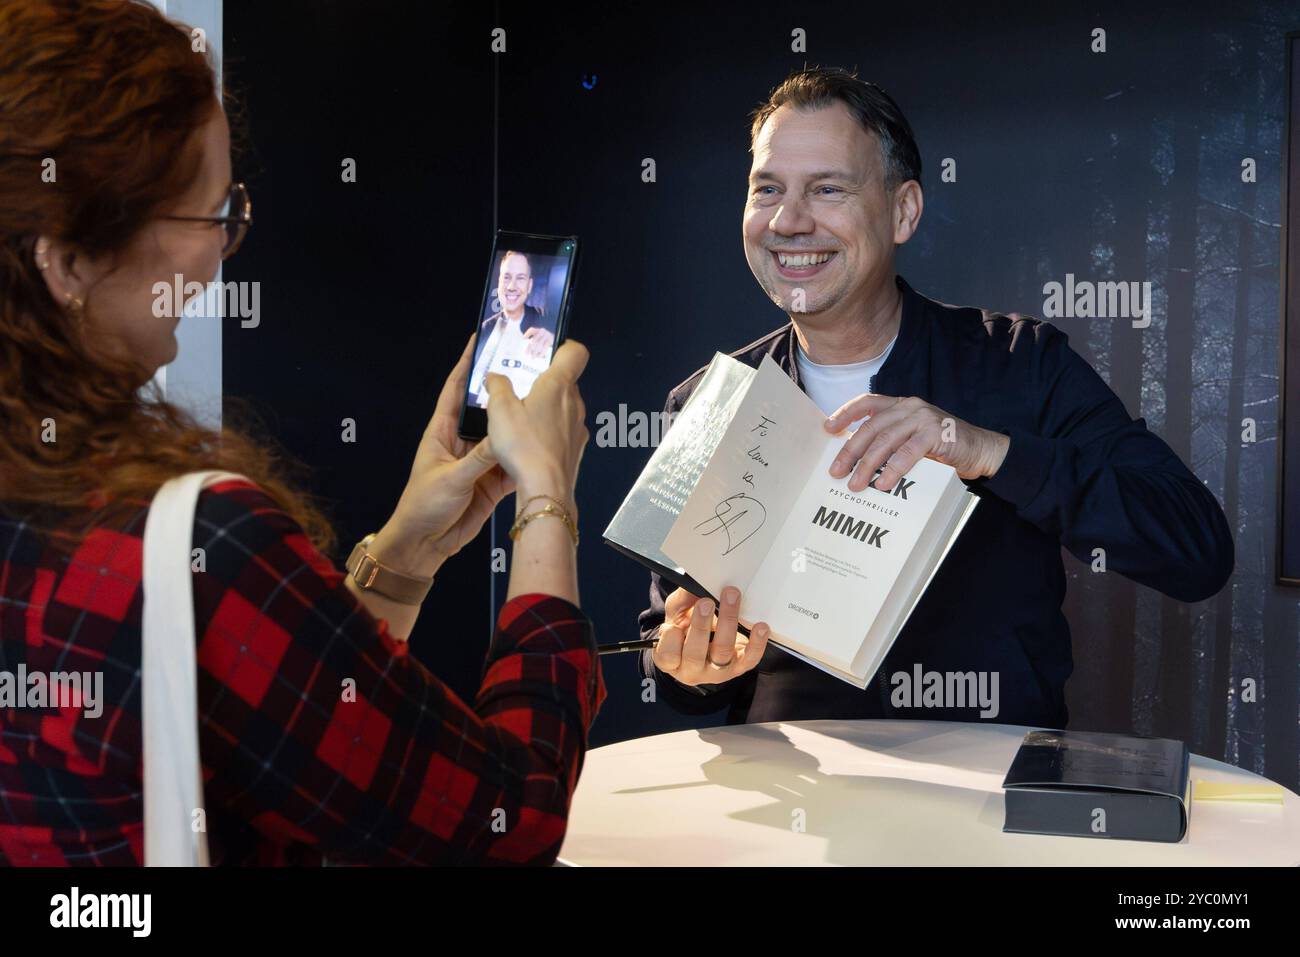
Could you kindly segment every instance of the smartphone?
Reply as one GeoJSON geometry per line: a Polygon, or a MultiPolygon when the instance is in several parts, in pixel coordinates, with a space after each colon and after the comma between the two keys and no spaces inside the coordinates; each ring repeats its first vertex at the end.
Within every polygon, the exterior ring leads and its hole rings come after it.
{"type": "Polygon", "coordinates": [[[494,240],[481,307],[476,320],[478,333],[457,432],[464,440],[481,440],[487,433],[487,392],[485,380],[487,372],[496,372],[510,379],[516,396],[525,397],[540,374],[548,368],[555,351],[567,336],[578,262],[579,246],[578,236],[552,236],[499,230],[494,240]]]}

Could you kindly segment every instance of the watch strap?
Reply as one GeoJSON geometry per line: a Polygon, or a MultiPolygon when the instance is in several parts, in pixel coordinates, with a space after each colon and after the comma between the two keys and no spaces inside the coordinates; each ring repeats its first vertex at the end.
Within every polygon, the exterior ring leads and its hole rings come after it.
{"type": "Polygon", "coordinates": [[[369,553],[369,547],[375,536],[374,532],[357,543],[347,561],[346,567],[349,574],[360,589],[373,592],[403,604],[420,605],[430,591],[433,580],[408,576],[382,564],[369,553]]]}

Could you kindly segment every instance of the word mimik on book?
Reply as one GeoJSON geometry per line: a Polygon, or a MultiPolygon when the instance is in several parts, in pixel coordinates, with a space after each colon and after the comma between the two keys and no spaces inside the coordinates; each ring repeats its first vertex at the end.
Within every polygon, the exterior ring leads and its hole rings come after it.
{"type": "MultiPolygon", "coordinates": [[[[816,514],[813,519],[814,524],[859,540],[883,549],[882,540],[889,530],[833,509],[829,511],[823,506],[819,506],[816,514]]],[[[907,500],[907,490],[916,483],[901,477],[892,490],[877,489],[874,484],[867,487],[874,491],[907,500]]]]}
{"type": "Polygon", "coordinates": [[[827,511],[826,506],[819,506],[816,514],[813,519],[813,523],[882,549],[881,540],[888,530],[836,510],[827,511]]]}

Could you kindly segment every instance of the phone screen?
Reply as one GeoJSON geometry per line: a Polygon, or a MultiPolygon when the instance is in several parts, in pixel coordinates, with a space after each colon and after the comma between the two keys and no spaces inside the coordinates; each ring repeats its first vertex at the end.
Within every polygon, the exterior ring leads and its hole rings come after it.
{"type": "Polygon", "coordinates": [[[482,305],[476,319],[478,331],[462,412],[459,434],[468,438],[482,438],[486,433],[486,411],[489,398],[485,382],[486,373],[495,372],[508,378],[517,397],[526,397],[536,379],[549,367],[552,356],[567,334],[568,314],[574,288],[578,248],[577,236],[559,237],[503,231],[498,231],[490,260],[482,305]]]}

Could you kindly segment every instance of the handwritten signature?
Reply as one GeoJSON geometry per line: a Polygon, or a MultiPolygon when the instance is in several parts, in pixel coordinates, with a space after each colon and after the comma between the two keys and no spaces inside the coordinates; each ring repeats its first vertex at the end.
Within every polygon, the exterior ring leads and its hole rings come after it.
{"type": "MultiPolygon", "coordinates": [[[[739,492],[715,504],[713,517],[696,525],[695,529],[705,536],[721,531],[726,535],[726,545],[723,554],[728,554],[757,532],[764,524],[766,517],[766,508],[757,498],[745,492],[739,492]]],[[[769,463],[763,456],[761,442],[746,451],[746,458],[766,468],[769,463]]],[[[760,422],[749,431],[757,432],[760,438],[766,437],[770,427],[776,425],[775,420],[760,414],[760,422]]],[[[745,470],[740,479],[752,488],[757,488],[754,470],[745,470]]]]}
{"type": "Polygon", "coordinates": [[[758,531],[766,520],[766,510],[763,503],[741,491],[717,503],[712,517],[696,525],[695,529],[705,536],[721,531],[726,534],[726,546],[722,554],[728,554],[758,531]]]}

